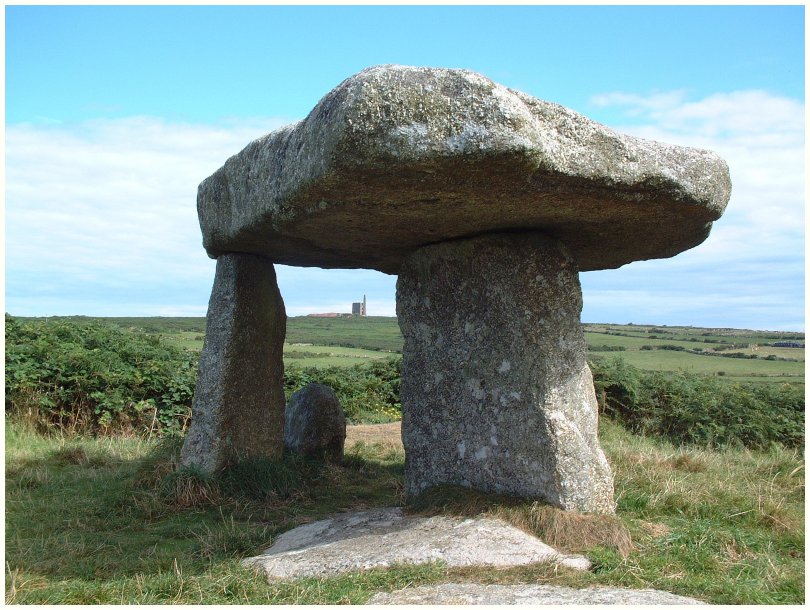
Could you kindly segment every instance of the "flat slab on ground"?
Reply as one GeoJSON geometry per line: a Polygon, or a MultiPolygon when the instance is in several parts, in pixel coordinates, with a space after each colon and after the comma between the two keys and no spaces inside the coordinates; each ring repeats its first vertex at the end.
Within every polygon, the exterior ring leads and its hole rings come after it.
{"type": "Polygon", "coordinates": [[[419,564],[440,561],[451,567],[472,566],[504,567],[540,563],[553,563],[570,568],[584,570],[590,567],[590,563],[584,556],[563,554],[533,536],[499,520],[490,518],[466,518],[442,516],[425,517],[404,515],[401,508],[396,507],[340,514],[332,518],[300,526],[282,534],[262,555],[244,560],[245,564],[263,568],[270,580],[333,575],[351,571],[392,566],[404,563],[419,564]]]}
{"type": "Polygon", "coordinates": [[[569,604],[671,605],[692,604],[702,604],[703,602],[661,591],[622,589],[607,587],[593,587],[581,589],[547,585],[524,584],[506,585],[487,585],[471,583],[446,583],[437,585],[427,585],[386,593],[378,593],[371,597],[368,603],[373,605],[384,604],[414,604],[445,605],[472,604],[501,605],[505,604],[526,605],[569,604]]]}

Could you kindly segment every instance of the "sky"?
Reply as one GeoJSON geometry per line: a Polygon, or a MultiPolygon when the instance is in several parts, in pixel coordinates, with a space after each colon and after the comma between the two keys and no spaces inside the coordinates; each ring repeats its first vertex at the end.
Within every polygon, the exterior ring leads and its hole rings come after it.
{"type": "MultiPolygon", "coordinates": [[[[321,97],[347,77],[377,64],[466,68],[541,99],[559,103],[619,131],[665,142],[714,150],[729,162],[733,188],[728,208],[704,243],[673,258],[632,263],[619,269],[582,273],[584,322],[655,324],[783,330],[804,330],[804,259],[805,7],[795,6],[246,6],[5,6],[5,311],[14,315],[205,316],[216,264],[204,252],[196,212],[196,186],[253,139],[306,116],[321,97]]],[[[367,295],[369,315],[395,315],[395,277],[368,270],[332,270],[276,266],[288,315],[351,310],[351,303],[367,295]]]]}

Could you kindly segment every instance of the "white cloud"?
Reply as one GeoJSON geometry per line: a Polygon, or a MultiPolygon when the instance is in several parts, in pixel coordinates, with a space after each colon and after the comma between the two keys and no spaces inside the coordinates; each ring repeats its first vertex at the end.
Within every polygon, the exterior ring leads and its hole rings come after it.
{"type": "Polygon", "coordinates": [[[367,295],[368,316],[395,316],[395,302],[394,298],[396,277],[370,270],[354,269],[337,269],[305,268],[282,265],[275,265],[280,290],[285,301],[287,315],[292,316],[331,312],[342,313],[351,313],[351,303],[361,301],[364,295],[367,295]]]}
{"type": "MultiPolygon", "coordinates": [[[[115,120],[96,120],[73,124],[21,124],[6,127],[6,310],[17,315],[77,314],[96,315],[205,315],[216,263],[204,253],[196,209],[197,185],[249,142],[289,122],[281,119],[232,120],[217,126],[173,123],[152,117],[134,117],[115,120]]],[[[393,278],[373,271],[278,267],[276,272],[289,315],[328,311],[351,311],[351,303],[368,293],[370,315],[394,315],[393,278]]]]}
{"type": "Polygon", "coordinates": [[[603,279],[588,279],[606,285],[608,281],[627,288],[616,293],[584,294],[594,302],[608,294],[611,298],[655,309],[648,294],[644,299],[625,282],[625,277],[638,281],[640,275],[669,277],[673,283],[683,283],[681,300],[661,289],[659,307],[662,316],[678,316],[683,324],[698,309],[716,312],[715,319],[726,318],[730,325],[782,328],[785,319],[796,328],[804,328],[803,276],[804,272],[804,106],[800,101],[757,90],[714,94],[697,101],[687,101],[684,92],[658,93],[646,97],[635,94],[609,93],[593,97],[592,102],[601,107],[616,106],[626,112],[628,123],[611,125],[617,130],[650,139],[713,150],[728,162],[732,180],[732,195],[724,216],[716,223],[708,240],[696,248],[669,260],[634,264],[620,270],[601,272],[603,279]],[[722,284],[729,292],[712,295],[699,289],[722,284]]]}
{"type": "MultiPolygon", "coordinates": [[[[351,313],[352,309],[352,301],[345,301],[335,302],[323,301],[316,305],[292,305],[286,307],[286,312],[288,316],[302,316],[319,313],[351,313]]],[[[368,303],[368,308],[367,315],[372,316],[385,316],[392,317],[396,315],[396,308],[394,299],[387,301],[372,301],[368,303]]]]}
{"type": "Polygon", "coordinates": [[[12,125],[6,128],[6,307],[13,313],[62,313],[42,310],[55,302],[42,300],[39,308],[31,295],[59,291],[64,306],[88,300],[98,309],[121,307],[113,302],[130,303],[131,312],[199,311],[201,298],[204,310],[214,266],[203,251],[196,211],[196,192],[199,182],[218,168],[225,159],[256,138],[288,122],[277,119],[246,120],[222,126],[177,124],[150,117],[136,117],[114,120],[94,120],[76,124],[12,125]],[[156,292],[165,292],[167,286],[178,292],[191,289],[187,300],[162,304],[156,292]]]}
{"type": "Polygon", "coordinates": [[[794,138],[802,136],[804,127],[804,105],[798,100],[778,96],[762,90],[745,90],[714,94],[697,101],[686,101],[686,92],[681,90],[666,92],[658,92],[645,96],[633,93],[614,92],[596,95],[591,98],[591,103],[599,107],[621,107],[629,116],[646,118],[650,124],[661,130],[691,136],[715,136],[723,133],[735,137],[749,138],[753,135],[765,135],[777,133],[788,134],[794,138]]]}
{"type": "MultiPolygon", "coordinates": [[[[251,140],[289,121],[274,119],[235,120],[215,126],[174,123],[149,116],[77,122],[9,125],[6,130],[6,306],[11,313],[34,315],[74,313],[93,315],[166,315],[175,312],[203,313],[207,302],[215,265],[203,252],[196,212],[196,185],[251,140]]],[[[705,243],[672,259],[635,263],[619,270],[583,274],[586,320],[609,321],[614,311],[645,317],[648,322],[784,328],[804,326],[804,108],[801,102],[762,91],[735,91],[691,101],[684,90],[643,95],[618,92],[595,96],[592,101],[601,108],[623,111],[626,121],[613,121],[612,128],[642,137],[714,150],[728,161],[734,185],[728,209],[705,243]]],[[[371,315],[394,315],[394,278],[373,272],[278,267],[279,281],[290,315],[345,309],[368,292],[371,315]]]]}
{"type": "Polygon", "coordinates": [[[683,103],[686,92],[682,90],[659,92],[644,96],[634,93],[614,92],[595,95],[591,99],[591,103],[600,107],[617,106],[623,106],[631,116],[635,116],[664,109],[676,107],[683,103]]]}

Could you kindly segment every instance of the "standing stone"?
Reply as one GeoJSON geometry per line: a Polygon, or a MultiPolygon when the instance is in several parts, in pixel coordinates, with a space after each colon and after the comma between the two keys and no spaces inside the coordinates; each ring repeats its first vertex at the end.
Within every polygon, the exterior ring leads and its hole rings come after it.
{"type": "Polygon", "coordinates": [[[286,330],[286,315],[283,301],[279,292],[272,262],[262,256],[246,254],[224,254],[217,259],[216,273],[208,310],[206,336],[200,359],[198,377],[192,410],[192,421],[182,450],[181,461],[182,465],[195,465],[207,474],[245,458],[262,456],[277,458],[282,455],[284,406],[282,349],[286,330]]]}
{"type": "Polygon", "coordinates": [[[402,433],[406,455],[405,490],[410,498],[437,484],[457,484],[487,491],[539,498],[564,509],[608,513],[614,510],[612,473],[597,440],[597,404],[580,324],[582,301],[577,267],[561,242],[538,233],[491,234],[417,249],[403,264],[397,284],[397,314],[404,337],[401,395],[403,410],[402,433]]]}
{"type": "Polygon", "coordinates": [[[331,388],[322,384],[310,383],[293,394],[285,410],[284,445],[286,449],[298,454],[339,462],[343,457],[346,434],[346,419],[338,398],[331,388]]]}

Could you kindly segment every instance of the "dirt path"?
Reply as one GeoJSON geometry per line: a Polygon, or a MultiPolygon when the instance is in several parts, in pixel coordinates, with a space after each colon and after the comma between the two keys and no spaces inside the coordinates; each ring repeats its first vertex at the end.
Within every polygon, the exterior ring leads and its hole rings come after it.
{"type": "Polygon", "coordinates": [[[401,433],[401,422],[393,422],[395,423],[370,425],[354,425],[347,426],[347,432],[346,445],[350,446],[359,441],[366,443],[380,443],[393,445],[401,449],[402,448],[401,433]]]}

